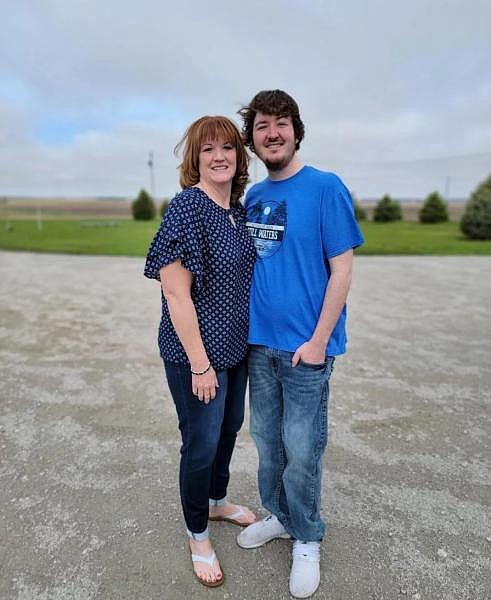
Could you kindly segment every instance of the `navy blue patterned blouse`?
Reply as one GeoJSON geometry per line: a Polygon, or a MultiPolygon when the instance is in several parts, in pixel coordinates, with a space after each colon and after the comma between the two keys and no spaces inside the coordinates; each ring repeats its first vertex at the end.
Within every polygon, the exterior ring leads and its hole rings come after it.
{"type": "MultiPolygon", "coordinates": [[[[192,187],[183,190],[173,199],[149,248],[144,271],[145,276],[160,280],[159,270],[180,257],[182,265],[194,275],[190,293],[196,309],[201,334],[208,357],[215,370],[222,370],[238,364],[245,356],[247,349],[249,310],[249,292],[254,262],[256,254],[252,240],[245,226],[246,216],[243,206],[232,207],[228,210],[221,207],[198,188],[192,187]],[[229,215],[233,216],[235,227],[231,221],[229,215]]],[[[171,321],[166,300],[162,293],[162,314],[158,337],[160,353],[165,361],[190,365],[188,359],[171,321]]]]}

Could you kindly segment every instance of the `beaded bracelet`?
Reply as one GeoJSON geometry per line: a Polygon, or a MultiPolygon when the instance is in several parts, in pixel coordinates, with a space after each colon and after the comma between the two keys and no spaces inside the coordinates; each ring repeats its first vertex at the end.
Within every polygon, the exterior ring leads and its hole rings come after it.
{"type": "Polygon", "coordinates": [[[209,362],[207,366],[203,371],[197,372],[193,371],[191,367],[191,373],[194,375],[202,375],[206,373],[210,370],[211,366],[211,362],[209,362]]]}

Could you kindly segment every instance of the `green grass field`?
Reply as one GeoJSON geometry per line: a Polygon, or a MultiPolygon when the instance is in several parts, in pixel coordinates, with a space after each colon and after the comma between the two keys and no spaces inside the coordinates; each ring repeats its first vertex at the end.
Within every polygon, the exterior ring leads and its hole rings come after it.
{"type": "Polygon", "coordinates": [[[367,221],[360,223],[367,243],[358,251],[359,254],[370,255],[491,255],[491,240],[470,240],[464,237],[459,228],[459,224],[453,221],[436,224],[422,224],[415,222],[376,223],[367,221]]]}
{"type": "MultiPolygon", "coordinates": [[[[151,240],[159,224],[159,220],[147,222],[136,222],[128,219],[68,220],[51,219],[43,222],[42,231],[38,230],[36,220],[0,220],[0,249],[64,253],[136,256],[144,256],[151,240]]],[[[456,221],[434,225],[422,225],[416,222],[400,222],[381,224],[367,221],[360,223],[367,242],[357,252],[362,255],[491,255],[491,241],[473,241],[465,239],[460,232],[456,221]]]]}
{"type": "Polygon", "coordinates": [[[39,231],[35,220],[23,220],[9,221],[11,228],[9,232],[6,221],[0,221],[0,248],[4,249],[83,254],[142,256],[146,253],[149,243],[160,221],[142,222],[130,220],[99,219],[95,220],[60,220],[52,219],[43,221],[41,232],[39,231]]]}

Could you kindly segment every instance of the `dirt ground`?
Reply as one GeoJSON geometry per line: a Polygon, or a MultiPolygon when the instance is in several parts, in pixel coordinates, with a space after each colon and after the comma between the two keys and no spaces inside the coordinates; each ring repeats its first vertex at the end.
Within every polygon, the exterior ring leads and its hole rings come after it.
{"type": "MultiPolygon", "coordinates": [[[[211,523],[212,538],[227,577],[223,587],[208,591],[193,580],[180,509],[177,483],[179,440],[176,419],[155,344],[160,305],[158,284],[143,278],[141,259],[72,256],[1,252],[0,257],[0,599],[5,600],[287,600],[291,542],[279,539],[257,550],[241,550],[234,541],[238,529],[231,524],[211,523]]],[[[350,303],[350,341],[348,354],[335,362],[330,405],[330,443],[324,460],[323,511],[328,527],[321,554],[322,578],[315,600],[484,600],[490,597],[489,443],[491,327],[489,304],[491,296],[491,257],[358,257],[350,303]]],[[[257,455],[246,424],[240,435],[232,466],[230,497],[260,511],[256,482],[257,455]]]]}

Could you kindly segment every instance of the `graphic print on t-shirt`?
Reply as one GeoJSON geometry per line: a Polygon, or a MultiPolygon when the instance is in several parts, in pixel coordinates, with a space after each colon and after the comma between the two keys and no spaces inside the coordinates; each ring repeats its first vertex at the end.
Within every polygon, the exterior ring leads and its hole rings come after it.
{"type": "Polygon", "coordinates": [[[280,247],[285,235],[287,222],[287,210],[286,201],[259,201],[248,208],[247,215],[248,219],[246,225],[253,239],[258,254],[260,258],[266,258],[272,256],[280,247]]]}

